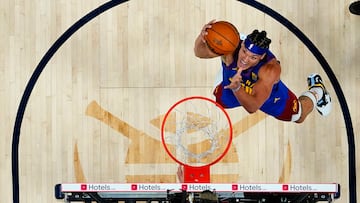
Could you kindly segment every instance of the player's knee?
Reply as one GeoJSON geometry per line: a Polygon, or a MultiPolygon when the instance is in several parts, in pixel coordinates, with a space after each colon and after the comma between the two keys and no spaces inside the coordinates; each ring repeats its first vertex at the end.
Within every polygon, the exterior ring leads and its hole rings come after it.
{"type": "Polygon", "coordinates": [[[297,120],[293,122],[296,122],[294,123],[300,124],[304,122],[305,118],[301,117],[297,120]]]}

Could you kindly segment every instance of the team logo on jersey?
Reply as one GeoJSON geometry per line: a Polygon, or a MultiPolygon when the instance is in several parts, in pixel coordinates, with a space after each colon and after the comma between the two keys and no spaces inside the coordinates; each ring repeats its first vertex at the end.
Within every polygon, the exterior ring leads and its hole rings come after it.
{"type": "Polygon", "coordinates": [[[241,87],[243,87],[245,92],[249,94],[252,94],[253,90],[253,85],[254,87],[255,83],[253,83],[249,80],[246,81],[241,83],[240,82],[241,87]]]}

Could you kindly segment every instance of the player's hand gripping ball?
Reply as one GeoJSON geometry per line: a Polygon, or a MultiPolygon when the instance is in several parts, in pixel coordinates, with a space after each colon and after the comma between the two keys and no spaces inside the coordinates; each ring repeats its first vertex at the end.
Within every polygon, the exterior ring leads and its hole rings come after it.
{"type": "Polygon", "coordinates": [[[207,28],[206,31],[208,34],[204,36],[206,43],[210,50],[216,54],[220,55],[224,55],[232,53],[237,47],[240,41],[240,36],[238,31],[234,25],[226,21],[217,21],[211,25],[211,28],[207,28]]]}

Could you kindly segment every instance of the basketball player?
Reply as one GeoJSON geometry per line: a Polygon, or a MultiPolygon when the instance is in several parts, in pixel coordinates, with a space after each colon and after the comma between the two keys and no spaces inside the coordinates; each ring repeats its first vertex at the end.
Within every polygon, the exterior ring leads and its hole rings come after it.
{"type": "Polygon", "coordinates": [[[220,56],[222,63],[222,73],[221,78],[214,91],[217,102],[225,108],[232,108],[242,106],[248,113],[253,113],[259,110],[280,120],[285,121],[290,121],[298,123],[302,123],[310,112],[315,108],[321,115],[325,116],[329,114],[331,110],[331,98],[324,85],[319,74],[312,74],[307,78],[308,86],[308,90],[301,94],[298,99],[292,91],[280,80],[281,68],[280,64],[274,55],[269,49],[271,41],[267,36],[267,32],[255,30],[250,34],[242,38],[238,46],[234,52],[226,55],[219,55],[213,52],[207,45],[204,36],[207,35],[206,29],[210,27],[215,21],[213,20],[204,26],[201,32],[195,41],[194,51],[196,56],[200,58],[212,58],[220,56]]]}

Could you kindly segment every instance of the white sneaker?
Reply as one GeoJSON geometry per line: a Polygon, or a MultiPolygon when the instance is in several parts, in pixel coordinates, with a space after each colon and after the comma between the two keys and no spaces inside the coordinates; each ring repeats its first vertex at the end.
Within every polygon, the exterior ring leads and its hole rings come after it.
{"type": "Polygon", "coordinates": [[[321,99],[318,99],[316,107],[317,111],[323,116],[324,116],[328,115],[331,111],[332,106],[331,103],[331,99],[330,95],[326,89],[321,78],[319,74],[315,73],[314,73],[307,77],[309,91],[312,88],[317,87],[321,87],[321,88],[323,91],[323,95],[321,99]]]}

